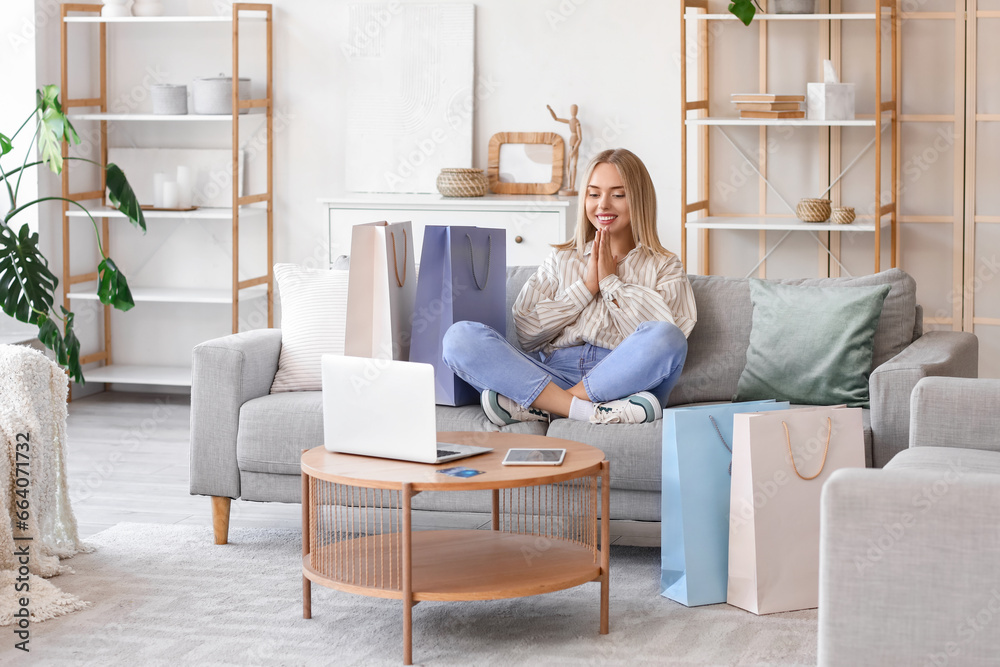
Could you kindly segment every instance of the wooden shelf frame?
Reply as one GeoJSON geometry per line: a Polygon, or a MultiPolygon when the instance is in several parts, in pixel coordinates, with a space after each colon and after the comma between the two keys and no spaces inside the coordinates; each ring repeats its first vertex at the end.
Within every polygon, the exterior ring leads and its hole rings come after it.
{"type": "MultiPolygon", "coordinates": [[[[62,104],[72,118],[99,122],[100,158],[105,165],[108,160],[108,121],[166,122],[229,122],[232,126],[232,173],[239,173],[241,118],[263,119],[266,124],[266,186],[264,192],[239,196],[238,188],[234,188],[230,208],[209,208],[188,212],[150,212],[145,215],[152,219],[207,220],[232,221],[232,264],[231,285],[221,297],[216,290],[190,294],[191,301],[182,301],[188,291],[163,288],[147,301],[232,304],[232,333],[239,332],[239,309],[241,301],[260,298],[262,289],[266,289],[268,329],[273,327],[274,303],[273,248],[273,110],[273,7],[268,3],[233,3],[230,16],[100,17],[101,4],[68,3],[60,5],[61,91],[69,91],[68,24],[97,24],[99,94],[94,98],[63,98],[62,104]],[[193,115],[109,114],[108,75],[108,24],[129,24],[133,23],[186,24],[211,23],[231,24],[232,82],[230,114],[215,116],[193,115]],[[246,22],[265,23],[266,91],[263,99],[239,100],[239,40],[241,25],[246,22]],[[243,217],[255,221],[264,220],[266,225],[266,275],[240,280],[239,225],[243,217]],[[240,114],[241,109],[251,109],[250,113],[240,114]]],[[[145,366],[115,366],[112,349],[111,307],[103,306],[103,350],[81,357],[84,364],[103,362],[103,367],[85,370],[87,377],[97,381],[190,386],[190,373],[156,371],[144,372],[145,366]],[[120,372],[110,370],[114,365],[120,372]]],[[[70,218],[87,216],[81,211],[71,209],[65,200],[62,204],[62,263],[63,305],[69,310],[71,299],[88,299],[92,290],[71,288],[75,285],[95,282],[97,271],[73,274],[70,260],[70,218]]],[[[62,197],[76,201],[100,200],[101,204],[90,209],[95,219],[100,219],[100,239],[106,254],[111,254],[109,219],[125,217],[107,202],[105,174],[101,172],[99,189],[86,192],[73,192],[70,188],[70,162],[65,162],[62,174],[62,197]]],[[[62,156],[69,157],[69,142],[62,141],[62,156]]]]}
{"type": "MultiPolygon", "coordinates": [[[[878,220],[843,231],[870,231],[873,235],[875,273],[881,270],[883,218],[888,218],[891,267],[897,266],[899,259],[898,218],[899,123],[900,113],[900,60],[901,56],[899,0],[871,0],[876,12],[869,14],[842,14],[840,0],[821,0],[821,13],[806,15],[771,15],[758,13],[754,21],[759,31],[758,50],[758,92],[768,93],[768,22],[773,21],[821,21],[825,23],[817,55],[819,60],[830,59],[839,67],[841,58],[841,31],[843,20],[870,20],[874,28],[875,55],[874,116],[847,121],[812,121],[804,119],[756,120],[710,116],[710,75],[708,25],[713,20],[734,20],[734,16],[708,13],[709,0],[680,0],[680,32],[682,56],[680,62],[681,114],[681,257],[688,271],[688,229],[699,231],[699,271],[705,274],[711,274],[709,229],[732,229],[708,223],[694,224],[703,218],[732,218],[737,216],[713,211],[710,199],[710,127],[758,127],[758,146],[756,163],[748,156],[737,150],[758,175],[758,219],[769,220],[776,217],[768,211],[769,182],[768,177],[767,128],[777,126],[818,127],[818,153],[827,174],[825,185],[835,207],[840,203],[840,179],[855,162],[843,169],[840,151],[840,135],[843,127],[871,127],[874,131],[874,202],[878,202],[874,215],[878,220]],[[689,128],[694,130],[695,149],[699,165],[698,188],[693,197],[689,193],[689,128]],[[890,141],[890,178],[883,194],[883,144],[890,141]],[[696,99],[689,99],[689,68],[697,78],[696,99]],[[695,55],[689,57],[689,27],[697,31],[695,55]],[[884,53],[890,54],[891,65],[887,74],[882,62],[884,53]],[[888,98],[882,93],[885,74],[891,84],[888,98]],[[883,31],[888,26],[889,44],[884,46],[883,31]]],[[[819,269],[821,275],[840,275],[840,230],[814,228],[809,228],[820,242],[819,269]]],[[[756,228],[748,221],[746,228],[759,230],[757,271],[760,277],[766,277],[766,260],[776,247],[768,248],[767,233],[775,225],[762,223],[756,228]]]]}

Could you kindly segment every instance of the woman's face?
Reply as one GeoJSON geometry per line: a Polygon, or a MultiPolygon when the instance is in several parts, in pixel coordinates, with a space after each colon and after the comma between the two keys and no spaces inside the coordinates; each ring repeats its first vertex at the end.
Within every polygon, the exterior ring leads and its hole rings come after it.
{"type": "Polygon", "coordinates": [[[612,236],[631,235],[631,224],[627,194],[617,169],[612,163],[600,163],[594,170],[587,186],[586,205],[587,218],[596,229],[609,231],[612,236]]]}

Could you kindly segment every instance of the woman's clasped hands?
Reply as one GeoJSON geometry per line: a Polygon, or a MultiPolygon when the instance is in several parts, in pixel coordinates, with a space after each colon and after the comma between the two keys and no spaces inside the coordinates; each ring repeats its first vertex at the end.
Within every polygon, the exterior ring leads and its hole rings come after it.
{"type": "Polygon", "coordinates": [[[612,254],[610,234],[604,230],[598,229],[596,231],[586,272],[585,283],[590,292],[595,296],[599,291],[599,284],[607,275],[617,275],[618,257],[612,254]]]}

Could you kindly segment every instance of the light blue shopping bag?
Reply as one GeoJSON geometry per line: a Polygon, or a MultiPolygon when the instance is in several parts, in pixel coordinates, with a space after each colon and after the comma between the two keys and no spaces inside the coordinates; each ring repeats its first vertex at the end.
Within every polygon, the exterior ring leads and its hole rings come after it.
{"type": "Polygon", "coordinates": [[[788,409],[789,403],[770,400],[665,409],[663,416],[661,522],[661,595],[689,606],[723,603],[727,601],[730,494],[733,430],[733,414],[788,409]]]}

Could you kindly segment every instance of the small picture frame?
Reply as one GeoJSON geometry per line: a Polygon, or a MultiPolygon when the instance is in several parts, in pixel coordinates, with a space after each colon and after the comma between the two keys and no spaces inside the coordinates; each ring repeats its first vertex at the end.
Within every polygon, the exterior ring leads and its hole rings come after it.
{"type": "Polygon", "coordinates": [[[493,135],[489,141],[487,174],[490,190],[497,194],[519,194],[552,195],[558,192],[562,184],[565,148],[563,138],[554,132],[502,132],[493,135]],[[533,150],[533,147],[551,147],[551,167],[548,163],[548,151],[533,150]],[[531,174],[532,182],[521,182],[522,174],[531,174]],[[539,155],[545,153],[545,159],[539,161],[539,155]],[[532,181],[539,177],[546,180],[532,181]]]}

